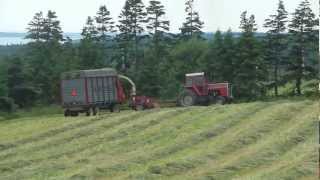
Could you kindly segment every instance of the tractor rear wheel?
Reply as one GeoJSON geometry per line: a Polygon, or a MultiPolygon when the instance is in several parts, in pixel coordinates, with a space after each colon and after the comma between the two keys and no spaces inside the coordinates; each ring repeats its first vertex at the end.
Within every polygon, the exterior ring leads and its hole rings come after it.
{"type": "Polygon", "coordinates": [[[136,105],[135,110],[138,111],[142,111],[146,108],[142,105],[136,105]]]}
{"type": "Polygon", "coordinates": [[[226,101],[225,97],[219,96],[218,96],[215,101],[216,104],[223,105],[227,102],[226,101]]]}
{"type": "Polygon", "coordinates": [[[179,104],[184,107],[187,107],[195,105],[196,99],[196,95],[191,91],[186,91],[182,93],[179,98],[179,104]]]}

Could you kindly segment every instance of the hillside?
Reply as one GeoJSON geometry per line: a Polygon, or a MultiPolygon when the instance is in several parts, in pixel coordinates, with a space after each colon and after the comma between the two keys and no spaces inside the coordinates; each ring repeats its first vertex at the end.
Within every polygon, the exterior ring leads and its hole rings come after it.
{"type": "Polygon", "coordinates": [[[6,121],[0,121],[0,179],[136,179],[244,179],[315,179],[317,174],[317,125],[316,121],[318,106],[316,102],[308,100],[281,100],[272,102],[262,102],[238,104],[223,106],[197,107],[187,108],[168,108],[142,112],[124,111],[119,114],[106,114],[96,117],[64,118],[60,114],[43,116],[18,118],[6,121]]]}

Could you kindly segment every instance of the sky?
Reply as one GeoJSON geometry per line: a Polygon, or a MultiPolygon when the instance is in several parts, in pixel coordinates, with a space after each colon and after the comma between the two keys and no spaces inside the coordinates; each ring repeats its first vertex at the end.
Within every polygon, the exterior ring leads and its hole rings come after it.
{"type": "MultiPolygon", "coordinates": [[[[112,16],[116,21],[126,0],[0,0],[0,32],[26,32],[27,25],[32,19],[35,13],[40,11],[47,12],[49,9],[57,12],[58,18],[61,22],[61,25],[64,32],[80,32],[88,16],[94,16],[96,13],[100,5],[106,5],[112,16]]],[[[218,29],[224,31],[228,30],[230,28],[234,31],[239,31],[240,14],[244,11],[247,10],[249,14],[255,14],[258,27],[258,31],[262,32],[266,31],[263,27],[264,20],[271,14],[274,14],[277,8],[278,0],[195,0],[195,9],[199,12],[201,20],[205,23],[203,31],[208,32],[213,32],[218,29]]],[[[171,21],[170,32],[178,32],[185,18],[184,5],[185,0],[160,0],[165,6],[167,13],[166,18],[171,21]]],[[[292,13],[294,10],[302,0],[284,0],[285,5],[288,12],[292,13]]],[[[315,13],[318,14],[319,9],[318,0],[309,0],[315,13]]],[[[143,0],[144,4],[148,6],[148,0],[143,0]]]]}

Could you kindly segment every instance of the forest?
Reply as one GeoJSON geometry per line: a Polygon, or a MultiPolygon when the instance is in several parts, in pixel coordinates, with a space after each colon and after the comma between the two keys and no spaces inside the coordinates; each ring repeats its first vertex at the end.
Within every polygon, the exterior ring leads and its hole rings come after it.
{"type": "Polygon", "coordinates": [[[44,12],[37,12],[26,27],[28,31],[25,38],[31,40],[28,44],[10,47],[4,46],[0,48],[7,52],[10,48],[13,52],[0,56],[0,110],[11,112],[17,107],[26,108],[41,104],[60,104],[60,77],[62,73],[67,71],[93,69],[111,67],[117,69],[119,73],[129,76],[137,83],[138,93],[164,100],[171,100],[175,98],[182,87],[185,73],[205,72],[210,81],[219,82],[230,82],[233,86],[234,98],[244,100],[254,100],[268,96],[278,97],[285,96],[302,96],[315,95],[304,92],[303,83],[318,78],[319,65],[318,61],[319,57],[319,19],[312,10],[309,0],[302,0],[294,12],[287,12],[284,2],[280,0],[275,6],[276,11],[265,20],[264,27],[269,30],[265,33],[259,33],[254,15],[244,11],[239,18],[239,25],[241,32],[237,33],[230,29],[225,33],[217,29],[212,38],[208,38],[208,33],[202,31],[205,24],[201,19],[201,15],[194,6],[194,0],[186,0],[185,7],[185,22],[181,22],[180,33],[170,33],[170,20],[166,18],[166,9],[160,1],[152,0],[146,5],[140,0],[126,0],[117,22],[110,15],[110,9],[105,5],[97,7],[97,13],[89,16],[81,31],[81,41],[74,42],[68,37],[64,37],[57,12],[51,10],[44,12]],[[289,83],[293,85],[292,91],[288,94],[280,94],[279,88],[289,83]]]}

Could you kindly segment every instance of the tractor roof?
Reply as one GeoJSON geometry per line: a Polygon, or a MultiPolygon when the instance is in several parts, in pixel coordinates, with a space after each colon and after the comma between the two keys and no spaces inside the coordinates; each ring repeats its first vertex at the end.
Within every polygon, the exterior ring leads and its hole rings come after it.
{"type": "Polygon", "coordinates": [[[98,77],[113,76],[117,76],[118,74],[116,70],[111,68],[103,68],[103,69],[85,70],[74,71],[63,73],[61,77],[63,79],[74,79],[79,78],[94,77],[98,77]]]}
{"type": "Polygon", "coordinates": [[[199,76],[203,76],[206,74],[203,72],[199,73],[196,73],[186,74],[186,77],[190,77],[199,76]]]}

